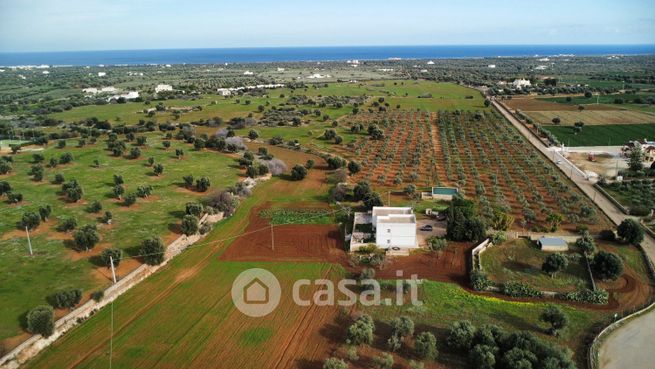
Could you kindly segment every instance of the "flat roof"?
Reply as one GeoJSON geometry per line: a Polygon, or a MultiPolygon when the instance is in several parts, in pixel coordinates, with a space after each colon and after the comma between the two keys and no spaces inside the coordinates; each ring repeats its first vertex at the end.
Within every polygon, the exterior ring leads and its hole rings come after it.
{"type": "Polygon", "coordinates": [[[568,244],[564,239],[555,237],[542,237],[537,241],[543,246],[568,246],[568,244]]]}
{"type": "Polygon", "coordinates": [[[416,222],[416,218],[413,214],[409,215],[399,215],[395,214],[395,215],[384,216],[378,217],[378,223],[382,223],[391,224],[398,223],[411,224],[416,222]]]}
{"type": "Polygon", "coordinates": [[[404,215],[412,214],[412,208],[408,207],[373,207],[372,211],[372,215],[375,216],[383,216],[395,214],[404,215]]]}

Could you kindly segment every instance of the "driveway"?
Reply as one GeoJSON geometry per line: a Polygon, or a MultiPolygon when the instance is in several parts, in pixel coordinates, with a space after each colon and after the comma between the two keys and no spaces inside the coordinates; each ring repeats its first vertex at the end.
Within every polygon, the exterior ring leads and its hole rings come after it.
{"type": "Polygon", "coordinates": [[[427,240],[431,237],[436,236],[440,237],[446,235],[446,222],[441,220],[441,222],[428,218],[423,219],[417,219],[417,241],[420,247],[427,246],[427,240]],[[431,225],[434,229],[431,231],[421,231],[420,228],[426,225],[431,225]]]}
{"type": "MultiPolygon", "coordinates": [[[[602,369],[612,369],[643,368],[652,367],[655,362],[655,352],[652,348],[655,329],[655,308],[649,312],[631,321],[624,326],[610,333],[600,348],[600,360],[602,369]]],[[[552,151],[520,122],[501,104],[492,99],[493,106],[521,132],[524,137],[553,162],[561,161],[558,166],[586,195],[592,199],[599,208],[617,225],[629,217],[622,212],[602,194],[597,193],[592,182],[588,181],[574,165],[566,160],[561,160],[558,154],[552,151]]],[[[646,233],[642,246],[651,262],[655,262],[655,240],[646,233]]]]}

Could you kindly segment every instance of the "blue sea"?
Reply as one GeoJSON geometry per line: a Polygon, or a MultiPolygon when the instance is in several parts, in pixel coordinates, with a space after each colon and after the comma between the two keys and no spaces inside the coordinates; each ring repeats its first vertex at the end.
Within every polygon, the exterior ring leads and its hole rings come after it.
{"type": "Polygon", "coordinates": [[[321,61],[340,61],[352,59],[367,60],[382,60],[391,58],[414,59],[465,58],[538,56],[572,55],[581,56],[610,55],[636,55],[655,54],[655,45],[479,45],[463,45],[459,46],[389,46],[303,47],[250,48],[175,49],[155,50],[125,50],[46,52],[0,53],[0,66],[27,65],[60,65],[89,66],[102,64],[107,65],[181,64],[245,63],[268,62],[321,61]]]}

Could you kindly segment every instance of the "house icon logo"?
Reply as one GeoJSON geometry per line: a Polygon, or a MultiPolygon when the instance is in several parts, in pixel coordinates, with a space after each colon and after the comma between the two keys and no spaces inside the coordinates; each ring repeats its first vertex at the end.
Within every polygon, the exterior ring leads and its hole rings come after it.
{"type": "Polygon", "coordinates": [[[279,303],[281,295],[281,288],[278,280],[272,273],[264,269],[258,268],[253,268],[241,272],[233,282],[231,293],[234,305],[244,314],[253,317],[262,317],[267,315],[273,311],[279,303]]]}
{"type": "Polygon", "coordinates": [[[268,303],[269,299],[269,289],[267,285],[257,278],[256,278],[244,287],[244,301],[249,304],[264,304],[268,303]]]}

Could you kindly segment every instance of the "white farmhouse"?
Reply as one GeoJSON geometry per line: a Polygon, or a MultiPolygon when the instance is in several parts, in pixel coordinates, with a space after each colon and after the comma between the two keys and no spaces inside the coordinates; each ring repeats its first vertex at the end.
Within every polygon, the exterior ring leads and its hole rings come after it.
{"type": "Polygon", "coordinates": [[[158,84],[155,88],[155,93],[158,93],[166,91],[173,91],[173,87],[171,85],[163,84],[158,84]]]}
{"type": "Polygon", "coordinates": [[[82,92],[89,95],[94,95],[98,93],[100,91],[96,88],[92,88],[86,88],[82,89],[82,92]]]}
{"type": "Polygon", "coordinates": [[[99,92],[104,93],[116,93],[118,91],[116,87],[110,86],[106,87],[102,87],[99,92]]]}
{"type": "Polygon", "coordinates": [[[529,80],[523,79],[517,79],[513,81],[512,86],[516,89],[522,89],[525,87],[529,87],[531,86],[531,82],[529,80]]]}
{"type": "Polygon", "coordinates": [[[232,92],[231,91],[230,89],[224,88],[218,88],[217,91],[218,95],[223,96],[230,96],[232,92]]]}
{"type": "Polygon", "coordinates": [[[416,218],[411,208],[405,207],[374,207],[372,211],[372,226],[376,236],[376,243],[378,247],[385,248],[391,248],[412,249],[418,247],[416,236],[416,218]]]}
{"type": "Polygon", "coordinates": [[[102,77],[106,76],[106,72],[98,72],[97,75],[98,77],[102,77]]]}

